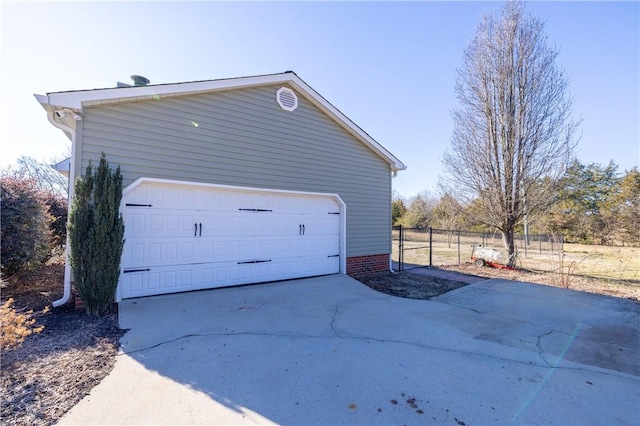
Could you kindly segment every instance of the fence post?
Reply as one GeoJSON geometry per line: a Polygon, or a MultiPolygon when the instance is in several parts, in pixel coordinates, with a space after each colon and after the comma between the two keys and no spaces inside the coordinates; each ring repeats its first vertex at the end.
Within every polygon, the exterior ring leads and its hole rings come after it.
{"type": "Polygon", "coordinates": [[[432,241],[432,228],[430,225],[429,230],[429,267],[433,266],[432,265],[432,250],[433,246],[432,241]]]}
{"type": "Polygon", "coordinates": [[[457,230],[457,240],[458,258],[458,264],[462,263],[461,262],[460,242],[460,230],[457,230]]]}
{"type": "Polygon", "coordinates": [[[541,256],[542,252],[541,247],[542,247],[541,240],[541,235],[537,236],[539,237],[539,253],[541,256]]]}

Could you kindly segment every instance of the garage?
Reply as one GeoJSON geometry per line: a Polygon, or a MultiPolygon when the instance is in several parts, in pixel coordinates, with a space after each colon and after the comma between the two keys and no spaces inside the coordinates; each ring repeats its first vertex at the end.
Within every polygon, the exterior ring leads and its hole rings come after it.
{"type": "MultiPolygon", "coordinates": [[[[70,200],[74,197],[74,183],[90,163],[97,164],[103,154],[109,163],[120,168],[124,190],[121,210],[126,224],[125,244],[115,300],[168,293],[338,273],[361,276],[390,270],[392,180],[405,165],[292,71],[281,73],[198,81],[55,92],[35,96],[46,112],[48,121],[70,138],[72,156],[68,162],[70,200]]],[[[67,262],[64,279],[64,296],[53,305],[63,306],[72,296],[73,273],[67,262]]]]}
{"type": "Polygon", "coordinates": [[[345,205],[336,194],[309,193],[141,178],[124,190],[122,211],[125,221],[125,238],[117,300],[137,297],[314,276],[345,272],[345,205]]]}

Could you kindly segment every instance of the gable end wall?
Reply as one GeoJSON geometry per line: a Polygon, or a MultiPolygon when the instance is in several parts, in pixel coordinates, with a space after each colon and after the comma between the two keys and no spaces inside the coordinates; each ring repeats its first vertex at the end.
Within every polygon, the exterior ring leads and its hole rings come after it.
{"type": "Polygon", "coordinates": [[[276,104],[275,93],[282,85],[273,85],[206,94],[167,98],[151,101],[131,102],[86,108],[77,141],[82,157],[78,170],[84,171],[90,158],[96,165],[103,151],[112,167],[120,165],[126,187],[140,177],[147,177],[288,190],[333,193],[338,193],[347,205],[347,257],[390,254],[390,206],[391,178],[388,164],[298,93],[299,107],[293,112],[284,111],[276,104]]]}

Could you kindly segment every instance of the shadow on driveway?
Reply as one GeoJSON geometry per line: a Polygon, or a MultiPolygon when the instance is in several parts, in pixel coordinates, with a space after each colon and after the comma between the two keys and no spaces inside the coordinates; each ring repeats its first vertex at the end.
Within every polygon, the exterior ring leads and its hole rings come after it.
{"type": "Polygon", "coordinates": [[[639,330],[640,306],[634,301],[504,280],[490,280],[464,287],[428,301],[403,299],[378,293],[347,276],[337,275],[292,281],[127,300],[120,304],[120,327],[132,329],[122,338],[122,352],[112,373],[64,418],[61,424],[265,424],[477,424],[488,423],[635,424],[640,423],[640,341],[639,330]]]}

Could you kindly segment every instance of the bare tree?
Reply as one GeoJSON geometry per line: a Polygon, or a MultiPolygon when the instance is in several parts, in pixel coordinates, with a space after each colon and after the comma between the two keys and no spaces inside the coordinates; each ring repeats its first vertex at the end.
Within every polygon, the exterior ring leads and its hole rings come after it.
{"type": "Polygon", "coordinates": [[[460,106],[453,111],[454,127],[451,146],[443,158],[446,186],[460,203],[480,203],[474,220],[499,229],[509,256],[509,264],[515,263],[514,228],[530,217],[542,211],[552,200],[554,184],[563,174],[573,154],[576,143],[574,135],[579,123],[570,120],[572,101],[568,94],[568,78],[556,65],[557,51],[547,46],[542,21],[526,12],[522,2],[507,2],[499,16],[485,15],[478,27],[474,37],[464,53],[463,67],[458,70],[455,92],[460,106]]]}
{"type": "Polygon", "coordinates": [[[434,209],[437,203],[437,198],[428,190],[424,190],[416,195],[409,198],[406,211],[400,221],[403,225],[409,228],[427,228],[432,225],[434,218],[434,209]]]}
{"type": "MultiPolygon", "coordinates": [[[[35,182],[39,190],[52,193],[66,198],[68,191],[68,178],[64,176],[57,171],[49,164],[39,162],[32,157],[22,156],[17,161],[17,168],[13,170],[13,174],[30,178],[35,182]]],[[[52,160],[52,163],[58,161],[52,160]]]]}
{"type": "Polygon", "coordinates": [[[433,210],[435,220],[438,226],[447,231],[447,239],[448,247],[451,247],[451,241],[455,231],[460,229],[463,221],[463,207],[458,203],[456,199],[446,192],[440,196],[440,198],[433,210]]]}

